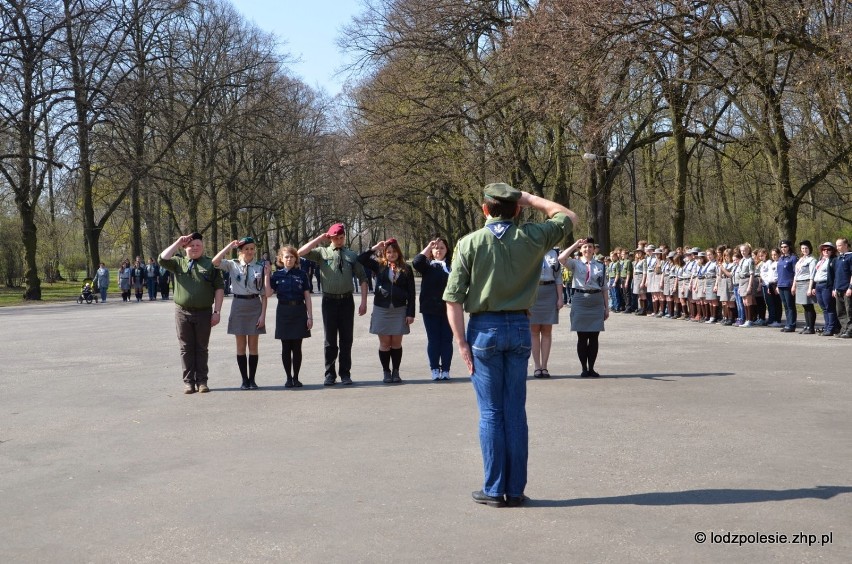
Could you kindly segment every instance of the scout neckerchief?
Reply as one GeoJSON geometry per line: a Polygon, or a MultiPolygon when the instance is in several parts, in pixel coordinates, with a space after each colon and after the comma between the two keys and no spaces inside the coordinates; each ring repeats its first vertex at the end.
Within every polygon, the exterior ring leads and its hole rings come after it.
{"type": "Polygon", "coordinates": [[[486,224],[486,228],[499,240],[501,239],[503,235],[507,232],[509,227],[513,224],[513,220],[506,220],[504,221],[498,221],[486,224]]]}

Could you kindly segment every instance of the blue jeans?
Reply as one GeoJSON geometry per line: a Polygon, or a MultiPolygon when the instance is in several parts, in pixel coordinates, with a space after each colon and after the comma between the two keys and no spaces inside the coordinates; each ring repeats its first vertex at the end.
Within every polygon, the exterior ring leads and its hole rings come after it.
{"type": "Polygon", "coordinates": [[[751,321],[745,319],[745,310],[742,298],[740,295],[738,285],[734,285],[734,291],[735,301],[737,309],[737,319],[744,321],[751,321]]]}
{"type": "Polygon", "coordinates": [[[153,300],[156,299],[157,285],[157,278],[155,277],[146,278],[147,288],[149,300],[153,300]]]}
{"type": "Polygon", "coordinates": [[[785,328],[796,328],[797,316],[797,312],[795,303],[795,299],[791,292],[791,287],[782,288],[778,288],[785,313],[785,328]]]}
{"type": "Polygon", "coordinates": [[[826,284],[822,283],[816,283],[816,297],[819,305],[823,312],[824,318],[824,332],[829,334],[837,332],[837,320],[836,299],[832,295],[832,288],[826,284]]]}
{"type": "Polygon", "coordinates": [[[522,496],[527,481],[528,429],[525,407],[527,367],[531,351],[531,337],[528,317],[523,313],[504,313],[471,314],[467,329],[467,339],[473,356],[474,372],[471,378],[476,395],[480,414],[479,430],[484,469],[484,480],[482,491],[488,496],[522,496]]]}
{"type": "Polygon", "coordinates": [[[439,369],[446,372],[450,371],[453,349],[452,334],[447,315],[431,314],[423,313],[422,316],[427,335],[427,354],[430,366],[430,369],[439,369]]]}
{"type": "Polygon", "coordinates": [[[99,289],[101,301],[105,302],[107,298],[107,288],[105,287],[100,287],[99,289]]]}

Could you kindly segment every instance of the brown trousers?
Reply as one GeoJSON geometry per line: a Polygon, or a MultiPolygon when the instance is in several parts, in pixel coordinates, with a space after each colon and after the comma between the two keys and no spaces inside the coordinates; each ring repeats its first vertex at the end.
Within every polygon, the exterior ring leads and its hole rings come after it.
{"type": "Polygon", "coordinates": [[[208,346],[211,332],[212,309],[196,311],[185,309],[179,306],[175,310],[175,320],[183,373],[183,381],[188,384],[206,384],[208,377],[208,346]]]}

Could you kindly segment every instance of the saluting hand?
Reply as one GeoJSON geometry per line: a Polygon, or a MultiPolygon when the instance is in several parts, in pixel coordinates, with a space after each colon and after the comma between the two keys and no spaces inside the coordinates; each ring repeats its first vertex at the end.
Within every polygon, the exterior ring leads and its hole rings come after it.
{"type": "Polygon", "coordinates": [[[177,241],[177,242],[181,247],[185,247],[191,243],[192,239],[191,235],[184,235],[180,237],[179,237],[177,241]]]}

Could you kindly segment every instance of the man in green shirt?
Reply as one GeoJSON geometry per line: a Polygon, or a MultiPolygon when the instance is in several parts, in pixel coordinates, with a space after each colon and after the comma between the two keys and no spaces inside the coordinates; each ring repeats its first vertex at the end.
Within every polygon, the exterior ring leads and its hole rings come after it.
{"type": "Polygon", "coordinates": [[[202,235],[197,233],[181,236],[158,256],[158,264],[174,274],[174,294],[176,327],[180,350],[186,394],[208,392],[208,345],[212,327],[219,323],[224,295],[224,282],[220,271],[214,267],[211,258],[204,255],[204,247],[202,235]],[[185,248],[186,257],[173,257],[179,248],[185,248]]]}
{"type": "Polygon", "coordinates": [[[485,186],[482,210],[487,219],[485,227],[462,238],[457,245],[447,286],[443,297],[447,304],[449,321],[461,355],[471,376],[480,412],[480,440],[485,476],[482,489],[472,493],[475,502],[497,507],[521,505],[525,501],[524,490],[527,480],[528,433],[525,407],[527,366],[531,350],[531,335],[527,311],[535,302],[543,255],[569,235],[578,218],[573,212],[560,204],[517,190],[503,182],[485,186]],[[545,222],[516,225],[514,220],[525,205],[541,211],[549,218],[545,222]],[[470,314],[466,335],[463,310],[470,314]]]}
{"type": "Polygon", "coordinates": [[[324,332],[325,373],[324,386],[333,386],[336,382],[337,372],[335,365],[339,352],[339,372],[343,385],[351,385],[351,352],[354,335],[354,321],[353,276],[359,280],[361,299],[358,311],[358,316],[363,316],[367,309],[367,284],[364,268],[357,260],[358,255],[353,251],[345,247],[346,240],[345,229],[341,222],[331,226],[326,233],[321,234],[301,247],[298,251],[299,256],[315,262],[320,273],[322,293],[322,312],[324,332]],[[327,247],[316,247],[325,242],[331,242],[327,247]]]}

